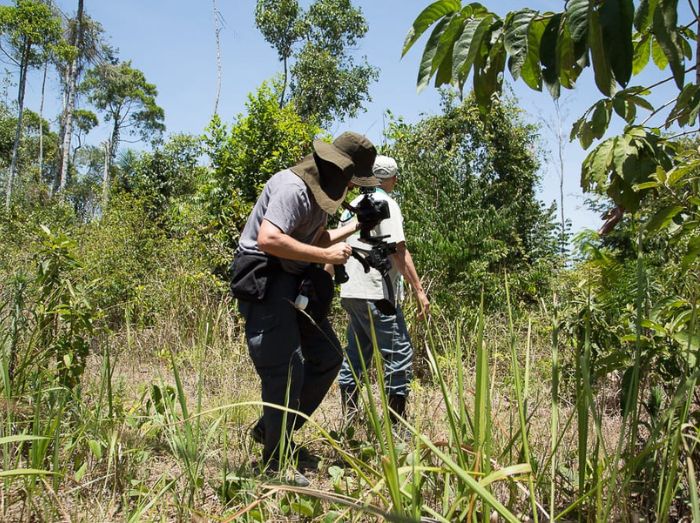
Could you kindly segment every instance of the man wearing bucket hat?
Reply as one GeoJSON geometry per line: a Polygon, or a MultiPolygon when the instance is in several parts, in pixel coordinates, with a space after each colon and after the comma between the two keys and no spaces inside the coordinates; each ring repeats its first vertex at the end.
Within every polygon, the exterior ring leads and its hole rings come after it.
{"type": "MultiPolygon", "coordinates": [[[[305,418],[288,413],[284,407],[310,416],[320,404],[338,373],[342,360],[342,348],[328,320],[322,317],[313,329],[299,329],[303,318],[294,306],[304,274],[316,264],[343,265],[351,254],[351,247],[342,240],[359,229],[355,223],[333,230],[326,230],[327,218],[338,210],[350,185],[375,186],[379,183],[372,173],[376,150],[370,141],[357,133],[345,132],[331,144],[321,141],[313,141],[314,152],[296,165],[273,175],[266,184],[245,225],[232,266],[232,291],[239,301],[239,310],[245,320],[245,332],[250,356],[261,381],[261,393],[264,406],[262,416],[251,432],[253,438],[263,444],[263,467],[277,472],[283,452],[291,449],[301,463],[312,456],[291,441],[291,432],[303,425],[305,418]]],[[[309,482],[297,472],[294,481],[302,486],[309,482]]],[[[330,275],[322,273],[326,277],[332,293],[330,275]]]]}
{"type": "MultiPolygon", "coordinates": [[[[347,333],[348,342],[347,355],[340,370],[339,381],[343,410],[349,418],[357,411],[358,387],[355,377],[362,378],[361,354],[367,368],[372,364],[372,324],[377,344],[384,360],[385,382],[392,421],[397,422],[396,415],[404,416],[409,382],[412,375],[412,361],[413,349],[401,308],[398,303],[392,303],[390,307],[385,307],[380,303],[400,295],[402,275],[414,290],[419,306],[419,317],[426,317],[429,311],[430,304],[417,273],[410,253],[406,246],[403,228],[403,220],[399,206],[390,195],[397,182],[398,169],[395,159],[381,155],[376,158],[372,171],[382,184],[373,195],[374,199],[388,201],[390,216],[373,229],[371,236],[384,236],[387,242],[396,244],[396,253],[391,255],[392,266],[387,283],[375,268],[368,273],[354,257],[348,260],[346,268],[349,279],[341,288],[341,304],[351,318],[347,333]],[[390,282],[394,288],[390,291],[387,287],[390,282]]],[[[368,245],[361,242],[358,234],[349,238],[348,243],[355,249],[368,249],[368,245]]],[[[350,225],[355,222],[347,211],[341,216],[341,224],[350,225]]],[[[352,205],[359,203],[359,197],[352,205]]]]}

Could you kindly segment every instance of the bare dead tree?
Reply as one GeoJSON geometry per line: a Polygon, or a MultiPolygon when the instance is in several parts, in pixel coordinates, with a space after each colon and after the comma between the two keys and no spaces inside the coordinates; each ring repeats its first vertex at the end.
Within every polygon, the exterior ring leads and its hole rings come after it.
{"type": "Polygon", "coordinates": [[[566,226],[564,202],[564,152],[566,145],[566,139],[563,130],[563,119],[559,99],[554,99],[555,113],[555,134],[557,142],[558,168],[559,180],[559,194],[560,200],[559,204],[560,210],[560,224],[561,226],[560,237],[562,255],[566,241],[566,226]]]}
{"type": "Polygon", "coordinates": [[[554,101],[554,114],[547,117],[543,116],[544,111],[538,111],[535,116],[553,137],[556,143],[556,159],[553,166],[558,176],[559,186],[559,200],[558,205],[559,209],[560,229],[560,253],[564,256],[566,249],[566,224],[564,198],[564,187],[565,165],[564,159],[565,151],[568,140],[564,130],[565,121],[567,117],[566,111],[564,111],[558,98],[554,101]]]}
{"type": "Polygon", "coordinates": [[[220,97],[222,82],[222,70],[221,49],[220,36],[224,23],[223,17],[218,9],[216,0],[212,0],[213,8],[214,31],[215,35],[217,68],[217,84],[214,108],[214,115],[218,114],[218,106],[220,97]]]}

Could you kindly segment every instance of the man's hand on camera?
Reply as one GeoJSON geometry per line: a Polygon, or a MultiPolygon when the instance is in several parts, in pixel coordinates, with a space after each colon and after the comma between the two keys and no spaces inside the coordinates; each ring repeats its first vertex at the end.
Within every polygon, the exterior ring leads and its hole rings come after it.
{"type": "Polygon", "coordinates": [[[352,253],[352,249],[349,244],[343,242],[339,242],[325,249],[326,257],[326,262],[335,265],[344,265],[352,253]]]}

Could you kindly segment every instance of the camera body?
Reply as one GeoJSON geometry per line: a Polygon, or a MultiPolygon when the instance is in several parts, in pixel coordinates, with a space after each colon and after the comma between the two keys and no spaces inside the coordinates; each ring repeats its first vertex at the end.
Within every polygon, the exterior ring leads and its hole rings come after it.
{"type": "Polygon", "coordinates": [[[388,275],[391,268],[390,255],[396,252],[396,244],[384,241],[388,236],[372,236],[371,231],[382,221],[391,217],[388,201],[376,199],[372,196],[376,189],[372,187],[368,188],[360,187],[363,197],[354,207],[346,203],[343,204],[344,208],[355,214],[360,225],[360,241],[369,245],[369,252],[362,253],[356,249],[353,249],[353,255],[362,265],[366,273],[372,268],[377,270],[384,276],[388,275]]]}
{"type": "Polygon", "coordinates": [[[371,238],[370,233],[372,229],[382,221],[390,217],[390,213],[389,206],[387,201],[374,199],[372,195],[375,191],[375,188],[363,188],[359,189],[364,196],[354,208],[348,205],[345,207],[355,214],[360,225],[361,232],[360,235],[361,240],[366,241],[371,238]]]}
{"type": "MultiPolygon", "coordinates": [[[[391,217],[388,201],[373,198],[374,188],[360,188],[363,197],[355,207],[343,202],[344,208],[355,214],[360,225],[360,241],[369,245],[369,250],[353,248],[352,255],[362,266],[366,274],[373,268],[377,270],[383,278],[389,293],[389,299],[377,301],[377,307],[381,302],[384,314],[395,314],[396,310],[395,305],[396,299],[389,275],[392,266],[389,255],[396,253],[396,242],[386,242],[387,235],[372,236],[371,231],[382,221],[391,217]]],[[[337,266],[335,274],[336,285],[348,282],[348,276],[343,266],[337,266]]]]}

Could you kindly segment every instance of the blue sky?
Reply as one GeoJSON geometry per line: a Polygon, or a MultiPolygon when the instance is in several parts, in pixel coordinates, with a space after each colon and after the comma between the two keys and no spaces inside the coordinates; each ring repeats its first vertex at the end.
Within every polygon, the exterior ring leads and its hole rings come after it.
{"type": "MultiPolygon", "coordinates": [[[[159,90],[158,103],[165,109],[167,132],[201,133],[212,115],[216,88],[216,54],[211,0],[85,0],[85,10],[103,25],[106,33],[122,60],[131,60],[159,90]]],[[[418,13],[429,4],[429,0],[353,0],[362,10],[369,24],[369,32],[354,51],[355,56],[366,55],[370,63],[380,68],[380,78],[369,90],[373,101],[366,106],[367,111],[354,119],[331,127],[333,135],[348,129],[367,134],[374,142],[381,142],[386,109],[410,122],[418,120],[422,115],[439,113],[439,95],[432,86],[417,95],[415,86],[418,64],[425,38],[416,44],[405,58],[401,60],[401,48],[407,32],[418,13]]],[[[232,122],[237,114],[243,111],[247,94],[282,69],[276,55],[255,28],[254,17],[255,0],[216,0],[225,22],[221,35],[223,80],[218,112],[225,121],[232,122]]],[[[565,154],[565,211],[575,231],[586,227],[597,228],[601,222],[600,218],[585,208],[579,184],[580,165],[586,154],[577,143],[567,144],[565,154]]],[[[565,118],[564,129],[567,136],[572,122],[601,96],[593,84],[591,70],[583,74],[576,91],[563,91],[561,106],[565,118]]],[[[520,83],[513,83],[513,89],[527,120],[535,122],[554,121],[554,105],[548,94],[530,91],[520,83]]],[[[512,0],[508,2],[484,1],[486,6],[499,13],[526,6],[541,10],[560,10],[565,2],[534,0],[512,0]]],[[[558,174],[552,162],[543,163],[540,198],[548,204],[559,198],[558,174]]],[[[39,73],[33,73],[28,84],[27,103],[32,109],[38,110],[41,85],[39,73]]],[[[60,107],[60,97],[55,82],[44,113],[49,117],[57,115],[60,107]]],[[[651,67],[632,83],[648,84],[667,74],[651,67]]],[[[544,149],[553,153],[557,146],[552,134],[544,126],[541,132],[544,149]]],[[[77,8],[77,0],[56,0],[65,14],[72,16],[77,8]]],[[[671,83],[651,103],[664,103],[677,92],[671,83]]],[[[107,135],[106,128],[95,130],[87,140],[96,143],[107,135]]],[[[681,22],[691,19],[686,8],[681,7],[681,22]]],[[[611,132],[620,131],[621,125],[613,125],[611,132]]],[[[309,0],[301,0],[302,5],[308,5],[309,0]]]]}

